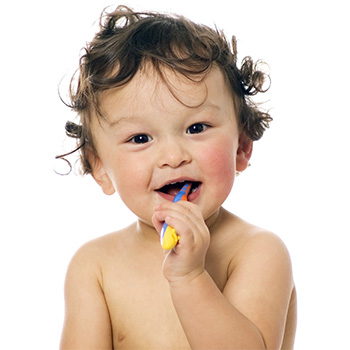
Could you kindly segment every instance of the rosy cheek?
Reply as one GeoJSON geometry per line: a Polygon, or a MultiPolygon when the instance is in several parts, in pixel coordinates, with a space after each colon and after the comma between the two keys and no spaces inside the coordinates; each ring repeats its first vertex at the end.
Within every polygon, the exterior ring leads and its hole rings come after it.
{"type": "Polygon", "coordinates": [[[225,179],[229,175],[234,173],[235,169],[234,162],[235,164],[235,153],[233,152],[233,148],[232,142],[226,142],[222,141],[222,142],[211,145],[202,150],[201,155],[202,163],[206,169],[207,173],[219,178],[225,179]]]}
{"type": "Polygon", "coordinates": [[[235,155],[229,148],[229,144],[227,144],[222,147],[219,144],[214,147],[207,148],[203,154],[202,170],[205,175],[206,181],[210,183],[210,188],[215,192],[215,197],[219,202],[223,202],[229,194],[232,188],[234,180],[235,169],[234,164],[235,155]]]}

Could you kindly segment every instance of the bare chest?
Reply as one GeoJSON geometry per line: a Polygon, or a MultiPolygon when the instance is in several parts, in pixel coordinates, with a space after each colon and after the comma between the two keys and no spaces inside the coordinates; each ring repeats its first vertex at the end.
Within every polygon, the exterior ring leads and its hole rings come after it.
{"type": "MultiPolygon", "coordinates": [[[[103,271],[103,290],[110,315],[113,337],[114,349],[190,349],[189,345],[173,305],[168,284],[163,275],[162,270],[163,257],[159,259],[151,259],[151,261],[134,260],[110,262],[103,271]]],[[[226,281],[227,264],[224,266],[209,264],[208,268],[221,291],[226,281]]]]}

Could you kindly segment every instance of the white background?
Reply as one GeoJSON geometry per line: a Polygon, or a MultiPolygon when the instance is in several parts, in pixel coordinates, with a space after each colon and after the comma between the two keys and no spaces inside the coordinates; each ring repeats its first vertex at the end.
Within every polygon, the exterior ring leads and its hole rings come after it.
{"type": "MultiPolygon", "coordinates": [[[[349,41],[349,9],[347,1],[237,1],[217,0],[213,2],[191,1],[131,0],[125,3],[137,9],[164,10],[183,14],[195,21],[224,29],[227,36],[237,35],[240,61],[246,55],[267,61],[271,69],[272,87],[266,99],[275,121],[262,140],[256,143],[251,167],[239,177],[225,207],[251,222],[276,232],[285,242],[291,253],[298,292],[299,314],[296,349],[344,349],[348,346],[350,278],[349,238],[349,143],[350,117],[349,106],[350,64],[349,41]]],[[[70,259],[78,247],[90,239],[123,227],[135,219],[116,196],[106,197],[89,177],[70,176],[60,177],[53,172],[54,156],[70,147],[64,140],[64,122],[75,117],[59,100],[57,88],[62,77],[76,68],[81,47],[92,38],[100,12],[113,2],[84,0],[36,1],[19,0],[0,4],[1,27],[0,56],[1,115],[0,124],[0,195],[1,201],[0,222],[0,349],[54,349],[58,346],[64,314],[63,289],[65,272],[70,259]]]]}

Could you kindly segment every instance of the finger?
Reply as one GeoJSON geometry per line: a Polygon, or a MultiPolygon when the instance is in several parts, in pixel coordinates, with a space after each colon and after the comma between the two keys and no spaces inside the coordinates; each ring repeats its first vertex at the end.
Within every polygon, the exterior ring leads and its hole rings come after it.
{"type": "Polygon", "coordinates": [[[167,224],[175,229],[176,233],[179,237],[179,239],[178,246],[183,247],[189,248],[195,245],[196,243],[196,238],[199,234],[196,227],[189,222],[188,220],[183,220],[183,219],[170,216],[166,217],[166,219],[167,224]]]}
{"type": "Polygon", "coordinates": [[[177,234],[181,237],[179,245],[184,246],[190,249],[195,245],[201,246],[208,245],[209,239],[209,232],[202,215],[198,207],[192,203],[184,202],[173,203],[169,202],[161,205],[155,209],[154,217],[154,224],[157,229],[160,230],[164,222],[175,229],[177,234]]]}
{"type": "Polygon", "coordinates": [[[164,203],[159,206],[155,208],[155,213],[162,213],[162,218],[158,217],[162,220],[167,216],[171,216],[175,217],[184,216],[190,219],[195,222],[199,223],[203,221],[203,217],[201,212],[198,206],[194,204],[189,202],[182,201],[175,203],[170,202],[164,203]]]}
{"type": "Polygon", "coordinates": [[[152,223],[157,232],[160,233],[161,230],[165,221],[164,219],[159,219],[159,213],[154,213],[152,217],[152,223]]]}

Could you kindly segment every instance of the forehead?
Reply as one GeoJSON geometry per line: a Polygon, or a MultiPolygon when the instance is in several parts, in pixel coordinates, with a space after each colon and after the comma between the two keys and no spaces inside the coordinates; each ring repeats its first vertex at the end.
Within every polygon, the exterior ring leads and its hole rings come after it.
{"type": "Polygon", "coordinates": [[[164,67],[160,73],[149,63],[137,72],[133,79],[125,85],[117,88],[108,90],[102,93],[99,99],[100,108],[105,120],[111,123],[117,122],[119,118],[124,118],[128,116],[137,116],[141,115],[150,109],[155,109],[168,113],[176,110],[187,109],[193,110],[207,108],[229,109],[234,108],[233,103],[233,97],[224,77],[220,69],[214,66],[206,75],[188,77],[164,67]]]}

